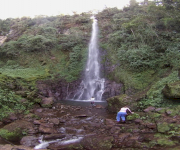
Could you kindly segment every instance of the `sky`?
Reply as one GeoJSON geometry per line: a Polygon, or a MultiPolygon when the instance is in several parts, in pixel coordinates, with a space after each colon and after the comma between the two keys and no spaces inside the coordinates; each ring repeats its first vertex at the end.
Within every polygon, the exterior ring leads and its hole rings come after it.
{"type": "MultiPolygon", "coordinates": [[[[91,10],[102,10],[106,7],[116,7],[120,9],[121,9],[129,4],[129,0],[0,0],[0,19],[13,18],[20,18],[25,16],[28,17],[34,17],[40,15],[50,16],[63,14],[67,14],[72,15],[73,11],[78,13],[87,12],[91,10]]],[[[139,1],[143,1],[141,0],[136,0],[139,1]]]]}

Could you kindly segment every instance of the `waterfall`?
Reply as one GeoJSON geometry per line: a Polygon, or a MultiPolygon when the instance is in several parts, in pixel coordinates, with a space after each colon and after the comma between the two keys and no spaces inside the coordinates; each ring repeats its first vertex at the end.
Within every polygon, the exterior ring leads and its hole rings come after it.
{"type": "Polygon", "coordinates": [[[92,32],[91,39],[89,44],[88,53],[88,58],[86,66],[84,79],[82,81],[80,85],[80,87],[77,93],[75,94],[74,99],[79,100],[90,100],[93,96],[95,100],[100,100],[102,99],[102,95],[104,91],[104,84],[105,80],[102,78],[100,78],[100,69],[99,58],[98,39],[98,24],[96,19],[94,18],[96,17],[92,17],[93,21],[92,28],[92,32]]]}

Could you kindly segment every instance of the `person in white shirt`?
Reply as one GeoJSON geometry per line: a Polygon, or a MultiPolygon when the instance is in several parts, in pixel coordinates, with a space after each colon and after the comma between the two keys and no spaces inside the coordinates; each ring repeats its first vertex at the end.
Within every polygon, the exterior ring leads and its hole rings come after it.
{"type": "Polygon", "coordinates": [[[133,112],[131,112],[131,110],[126,106],[124,106],[124,108],[123,106],[117,114],[116,118],[117,122],[120,122],[121,119],[123,123],[124,121],[125,123],[125,119],[127,118],[125,118],[127,114],[128,113],[133,114],[133,112]]]}
{"type": "Polygon", "coordinates": [[[91,104],[93,107],[96,106],[94,102],[95,98],[93,97],[89,100],[92,100],[91,104]]]}
{"type": "Polygon", "coordinates": [[[93,97],[91,97],[91,100],[94,101],[96,99],[93,97]]]}

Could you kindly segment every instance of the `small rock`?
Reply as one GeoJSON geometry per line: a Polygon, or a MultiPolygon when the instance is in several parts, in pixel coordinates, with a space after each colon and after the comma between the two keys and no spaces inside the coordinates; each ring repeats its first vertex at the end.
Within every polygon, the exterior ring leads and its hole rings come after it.
{"type": "Polygon", "coordinates": [[[44,109],[39,108],[41,109],[36,109],[36,113],[37,112],[41,113],[43,110],[44,109]]]}
{"type": "Polygon", "coordinates": [[[155,110],[155,107],[149,106],[151,107],[149,107],[145,109],[144,108],[144,112],[150,112],[155,110]]]}
{"type": "Polygon", "coordinates": [[[96,105],[97,110],[98,109],[102,109],[104,107],[100,105],[96,105]]]}
{"type": "Polygon", "coordinates": [[[75,116],[75,117],[80,118],[89,117],[85,114],[83,114],[79,115],[75,116]]]}
{"type": "Polygon", "coordinates": [[[156,129],[157,128],[155,123],[149,123],[145,125],[150,129],[156,129]]]}
{"type": "Polygon", "coordinates": [[[54,104],[54,99],[55,98],[51,97],[46,98],[48,97],[44,97],[41,102],[41,106],[44,107],[48,108],[51,107],[52,107],[53,102],[54,104]]]}
{"type": "Polygon", "coordinates": [[[56,118],[51,118],[53,119],[49,119],[49,122],[54,124],[57,125],[61,122],[56,118]]]}
{"type": "Polygon", "coordinates": [[[56,133],[56,132],[53,128],[42,126],[44,125],[40,125],[39,130],[39,132],[46,133],[56,133]]]}
{"type": "Polygon", "coordinates": [[[62,134],[51,134],[49,135],[45,135],[43,138],[43,140],[50,140],[61,139],[66,137],[66,135],[62,134]]]}
{"type": "Polygon", "coordinates": [[[140,119],[135,119],[134,122],[138,124],[143,124],[143,121],[140,119]]]}

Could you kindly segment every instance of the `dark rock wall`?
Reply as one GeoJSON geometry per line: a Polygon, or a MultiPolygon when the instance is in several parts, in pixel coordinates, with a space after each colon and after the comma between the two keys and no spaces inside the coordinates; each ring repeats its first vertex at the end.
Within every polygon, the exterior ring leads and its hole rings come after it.
{"type": "MultiPolygon", "coordinates": [[[[37,85],[39,96],[40,98],[47,97],[55,97],[53,98],[57,101],[59,100],[72,99],[79,88],[81,81],[82,80],[73,81],[75,82],[68,83],[64,80],[58,79],[60,80],[51,80],[39,81],[38,80],[37,85]]],[[[104,93],[102,97],[103,100],[106,100],[107,98],[122,94],[123,92],[123,85],[121,84],[116,83],[113,81],[106,80],[105,83],[105,88],[104,93]]]]}

